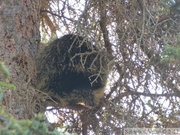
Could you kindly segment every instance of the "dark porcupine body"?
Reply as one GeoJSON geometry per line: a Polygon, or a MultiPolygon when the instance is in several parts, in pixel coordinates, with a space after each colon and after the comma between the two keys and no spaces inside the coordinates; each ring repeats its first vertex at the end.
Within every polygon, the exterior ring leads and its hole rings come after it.
{"type": "Polygon", "coordinates": [[[72,105],[80,103],[91,106],[98,105],[101,98],[103,97],[104,89],[107,79],[107,64],[104,52],[100,51],[97,47],[93,45],[88,41],[86,39],[76,35],[69,34],[57,39],[44,49],[37,59],[37,85],[38,89],[49,92],[52,97],[59,100],[62,104],[67,105],[72,105]]]}

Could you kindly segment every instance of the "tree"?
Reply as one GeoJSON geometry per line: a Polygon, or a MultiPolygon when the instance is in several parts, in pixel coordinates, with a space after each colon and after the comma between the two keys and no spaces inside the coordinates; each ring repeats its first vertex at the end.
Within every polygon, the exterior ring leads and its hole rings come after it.
{"type": "Polygon", "coordinates": [[[12,114],[20,119],[31,118],[34,113],[31,109],[35,105],[34,100],[35,102],[36,96],[34,90],[32,87],[32,80],[35,74],[35,68],[34,61],[40,39],[39,27],[40,21],[40,14],[39,16],[40,8],[40,1],[33,1],[33,2],[25,0],[15,1],[16,0],[10,1],[4,1],[6,0],[0,2],[1,6],[0,13],[1,11],[0,22],[0,28],[1,34],[0,38],[1,42],[0,48],[0,59],[5,62],[5,64],[9,67],[11,74],[10,78],[10,82],[14,84],[18,89],[14,91],[4,90],[5,96],[3,103],[4,106],[6,106],[6,111],[12,114]]]}
{"type": "MultiPolygon", "coordinates": [[[[179,69],[179,57],[180,43],[179,38],[180,24],[180,17],[179,13],[180,4],[179,0],[133,0],[129,1],[119,0],[97,0],[78,0],[72,1],[68,0],[44,1],[40,5],[39,1],[31,2],[26,0],[16,1],[5,1],[1,2],[1,21],[0,26],[1,34],[0,56],[9,66],[12,73],[11,82],[17,86],[17,91],[11,92],[6,91],[4,103],[8,111],[20,118],[25,118],[32,117],[32,112],[27,108],[34,108],[40,103],[41,99],[38,99],[37,94],[32,86],[32,79],[35,73],[34,59],[40,39],[39,32],[39,24],[41,24],[43,39],[48,37],[53,38],[69,33],[74,33],[85,36],[95,44],[107,50],[111,62],[107,63],[111,71],[109,75],[109,81],[103,102],[99,108],[93,108],[82,110],[51,108],[50,111],[56,110],[60,125],[67,125],[64,123],[69,122],[68,131],[74,131],[80,133],[86,134],[90,132],[106,134],[120,134],[125,127],[179,127],[179,102],[180,98],[179,69]],[[26,98],[18,98],[24,96],[31,95],[26,98]],[[9,99],[12,94],[13,98],[9,99]]],[[[38,94],[44,94],[40,90],[38,94]]]]}

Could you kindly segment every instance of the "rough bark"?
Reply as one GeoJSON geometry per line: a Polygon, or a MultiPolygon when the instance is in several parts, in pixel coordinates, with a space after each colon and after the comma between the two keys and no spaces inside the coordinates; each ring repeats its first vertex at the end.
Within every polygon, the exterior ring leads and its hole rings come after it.
{"type": "Polygon", "coordinates": [[[18,88],[14,91],[10,90],[4,90],[5,94],[4,101],[3,99],[3,104],[8,112],[11,113],[18,118],[28,118],[32,116],[34,108],[35,107],[33,103],[35,102],[34,97],[35,99],[35,91],[32,85],[32,81],[35,74],[35,68],[34,61],[40,39],[39,26],[40,0],[1,0],[0,5],[0,59],[4,61],[8,67],[11,74],[10,81],[18,88]]]}

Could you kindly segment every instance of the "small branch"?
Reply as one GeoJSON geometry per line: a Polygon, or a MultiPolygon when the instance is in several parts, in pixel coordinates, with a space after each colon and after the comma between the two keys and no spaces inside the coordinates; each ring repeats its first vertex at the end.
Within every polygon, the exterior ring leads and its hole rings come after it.
{"type": "Polygon", "coordinates": [[[58,17],[59,18],[64,18],[72,22],[74,22],[74,20],[70,18],[68,18],[64,16],[59,15],[59,14],[54,13],[48,10],[42,10],[39,12],[43,13],[41,12],[45,12],[58,17]]]}

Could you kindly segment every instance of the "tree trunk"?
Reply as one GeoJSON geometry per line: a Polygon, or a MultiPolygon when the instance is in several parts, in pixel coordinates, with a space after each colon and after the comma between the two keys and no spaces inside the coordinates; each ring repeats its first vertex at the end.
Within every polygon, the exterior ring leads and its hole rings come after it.
{"type": "Polygon", "coordinates": [[[35,105],[35,100],[36,96],[34,88],[32,86],[33,82],[32,81],[35,75],[35,66],[34,61],[40,39],[39,25],[40,19],[39,17],[40,13],[40,0],[1,0],[0,3],[0,59],[3,60],[9,69],[11,74],[10,78],[10,82],[16,86],[16,91],[8,90],[4,90],[4,97],[3,104],[5,107],[6,111],[12,114],[20,119],[29,118],[33,116],[35,105]]]}

